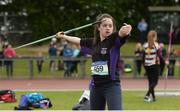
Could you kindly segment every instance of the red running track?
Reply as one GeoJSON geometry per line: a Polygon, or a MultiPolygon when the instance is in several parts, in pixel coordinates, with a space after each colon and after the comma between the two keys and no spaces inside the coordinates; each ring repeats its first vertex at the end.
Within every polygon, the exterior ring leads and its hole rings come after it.
{"type": "MultiPolygon", "coordinates": [[[[54,80],[0,80],[0,90],[5,89],[9,89],[17,91],[80,91],[86,89],[88,89],[89,83],[89,79],[87,79],[81,80],[83,79],[77,80],[70,80],[64,79],[66,80],[60,79],[56,79],[54,80]]],[[[121,82],[122,90],[147,90],[147,85],[148,87],[147,80],[145,79],[121,79],[121,82]]],[[[168,79],[167,82],[167,90],[176,90],[176,91],[180,90],[180,79],[168,79]]],[[[165,87],[165,81],[164,79],[160,79],[157,88],[156,86],[156,90],[163,90],[165,87]]]]}

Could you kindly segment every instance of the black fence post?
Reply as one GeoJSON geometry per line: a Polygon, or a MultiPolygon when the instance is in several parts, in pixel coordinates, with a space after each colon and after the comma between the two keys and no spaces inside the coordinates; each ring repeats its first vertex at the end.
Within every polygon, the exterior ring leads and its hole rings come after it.
{"type": "Polygon", "coordinates": [[[33,73],[33,59],[30,59],[29,62],[29,78],[32,79],[33,79],[34,74],[33,73]]]}
{"type": "Polygon", "coordinates": [[[82,76],[82,79],[84,79],[86,75],[86,65],[85,64],[86,60],[82,59],[80,59],[80,63],[82,76]]]}
{"type": "Polygon", "coordinates": [[[134,74],[133,73],[134,76],[132,77],[137,78],[138,73],[136,64],[136,60],[139,58],[134,57],[133,62],[133,66],[134,72],[133,70],[134,74]]]}

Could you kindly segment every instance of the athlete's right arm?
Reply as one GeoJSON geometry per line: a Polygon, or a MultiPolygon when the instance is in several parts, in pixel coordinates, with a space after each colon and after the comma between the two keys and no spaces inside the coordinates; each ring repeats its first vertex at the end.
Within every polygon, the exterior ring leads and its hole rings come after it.
{"type": "Polygon", "coordinates": [[[132,28],[132,26],[128,24],[125,23],[125,25],[121,27],[119,31],[119,35],[121,38],[126,37],[129,35],[130,35],[132,28]]]}
{"type": "Polygon", "coordinates": [[[81,39],[77,37],[73,36],[64,35],[63,32],[58,32],[57,34],[56,32],[56,36],[59,40],[61,38],[65,39],[70,42],[78,45],[80,44],[80,41],[81,39]]]}

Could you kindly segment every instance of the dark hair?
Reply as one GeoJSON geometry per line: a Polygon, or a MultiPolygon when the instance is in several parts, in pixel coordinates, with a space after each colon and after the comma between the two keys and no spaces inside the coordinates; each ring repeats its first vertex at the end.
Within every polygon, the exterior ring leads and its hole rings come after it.
{"type": "MultiPolygon", "coordinates": [[[[113,31],[115,32],[116,31],[116,27],[114,18],[110,15],[106,13],[102,14],[100,14],[96,17],[96,21],[100,21],[105,18],[109,18],[112,19],[113,23],[113,31]]],[[[93,43],[94,45],[98,43],[100,40],[100,36],[98,28],[100,27],[101,22],[100,22],[96,24],[94,30],[94,38],[93,43]]]]}

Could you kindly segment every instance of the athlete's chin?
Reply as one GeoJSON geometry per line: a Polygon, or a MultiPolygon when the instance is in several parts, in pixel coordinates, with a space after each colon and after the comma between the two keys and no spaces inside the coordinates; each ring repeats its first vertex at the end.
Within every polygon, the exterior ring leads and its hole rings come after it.
{"type": "Polygon", "coordinates": [[[109,33],[105,35],[106,38],[112,34],[109,33]]]}
{"type": "Polygon", "coordinates": [[[104,38],[108,38],[111,34],[112,33],[107,33],[103,35],[104,38]]]}

